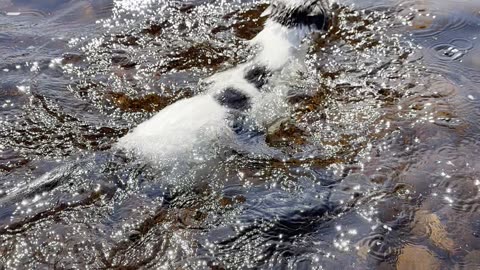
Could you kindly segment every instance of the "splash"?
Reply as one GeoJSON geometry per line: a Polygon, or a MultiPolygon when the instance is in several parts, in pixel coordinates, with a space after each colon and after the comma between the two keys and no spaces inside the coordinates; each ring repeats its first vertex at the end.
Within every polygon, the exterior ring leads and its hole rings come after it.
{"type": "MultiPolygon", "coordinates": [[[[146,159],[159,161],[180,154],[182,159],[192,156],[198,156],[197,148],[207,149],[216,141],[232,137],[232,131],[228,131],[227,119],[232,118],[230,126],[237,125],[239,129],[243,129],[242,118],[251,118],[249,111],[250,107],[260,108],[257,104],[262,88],[274,73],[279,73],[294,60],[304,62],[293,57],[299,50],[303,39],[312,31],[321,31],[315,27],[324,27],[329,16],[319,2],[305,3],[296,3],[298,7],[286,7],[275,3],[270,6],[270,17],[267,21],[263,30],[251,41],[251,45],[259,47],[257,55],[248,62],[231,69],[212,76],[204,81],[207,85],[204,94],[176,103],[164,109],[152,118],[145,122],[119,141],[117,147],[132,151],[146,159]],[[306,9],[297,14],[297,9],[306,9]],[[319,21],[307,20],[308,17],[319,21]],[[196,154],[190,155],[193,150],[196,154]]],[[[262,98],[269,97],[262,94],[262,98]]]]}

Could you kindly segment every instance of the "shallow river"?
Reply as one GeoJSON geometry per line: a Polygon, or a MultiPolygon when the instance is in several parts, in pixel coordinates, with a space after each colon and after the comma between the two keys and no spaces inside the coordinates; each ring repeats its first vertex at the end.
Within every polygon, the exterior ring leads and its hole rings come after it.
{"type": "Polygon", "coordinates": [[[400,269],[480,269],[480,31],[480,1],[441,0],[348,0],[335,3],[329,31],[308,44],[307,58],[300,72],[285,73],[267,88],[264,116],[269,119],[258,131],[239,135],[240,144],[221,143],[194,153],[195,161],[178,160],[167,165],[152,164],[111,147],[121,136],[169,104],[202,92],[202,79],[247,60],[253,51],[245,43],[262,29],[265,2],[209,0],[179,1],[145,0],[1,0],[0,11],[0,269],[400,269]],[[279,98],[277,88],[288,89],[288,96],[279,98]],[[259,149],[271,151],[275,155],[264,155],[259,149]]]}

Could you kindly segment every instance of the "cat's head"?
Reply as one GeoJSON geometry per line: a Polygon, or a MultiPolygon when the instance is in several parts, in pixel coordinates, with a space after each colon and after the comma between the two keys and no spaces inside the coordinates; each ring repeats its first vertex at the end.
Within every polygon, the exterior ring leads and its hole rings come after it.
{"type": "Polygon", "coordinates": [[[330,5],[328,0],[274,0],[264,13],[263,15],[267,16],[268,15],[270,19],[281,24],[286,27],[290,28],[301,27],[305,27],[315,31],[323,31],[328,29],[330,17],[330,5]]]}

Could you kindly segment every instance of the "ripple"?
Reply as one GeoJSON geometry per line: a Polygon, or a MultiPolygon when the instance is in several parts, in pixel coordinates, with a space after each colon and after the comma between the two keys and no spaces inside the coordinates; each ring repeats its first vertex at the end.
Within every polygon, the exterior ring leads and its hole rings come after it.
{"type": "Polygon", "coordinates": [[[448,31],[457,31],[468,26],[469,25],[469,21],[464,14],[443,8],[438,8],[438,5],[435,4],[428,1],[426,3],[415,1],[401,1],[397,9],[398,14],[404,17],[412,29],[413,34],[415,38],[424,38],[434,37],[448,31]]]}
{"type": "Polygon", "coordinates": [[[400,254],[396,263],[397,269],[442,269],[442,264],[439,260],[438,256],[436,256],[433,252],[422,246],[408,245],[401,249],[400,254]]]}
{"type": "Polygon", "coordinates": [[[423,210],[421,210],[416,212],[414,221],[412,225],[412,233],[417,237],[422,237],[429,240],[438,247],[447,251],[453,252],[455,246],[455,242],[450,238],[445,226],[437,215],[423,210]]]}
{"type": "Polygon", "coordinates": [[[400,253],[401,247],[401,243],[397,242],[399,239],[391,240],[382,233],[374,233],[361,240],[358,244],[362,252],[366,252],[369,258],[371,258],[379,262],[388,261],[393,261],[400,253]]]}
{"type": "Polygon", "coordinates": [[[48,17],[48,13],[44,11],[40,10],[36,10],[34,9],[30,10],[26,9],[26,10],[23,9],[19,11],[14,11],[0,12],[0,14],[7,16],[14,17],[24,17],[22,16],[31,17],[37,17],[44,18],[48,17]]]}
{"type": "Polygon", "coordinates": [[[464,28],[468,25],[468,21],[464,17],[459,15],[455,16],[451,14],[436,14],[434,13],[437,18],[433,20],[432,25],[423,30],[418,30],[413,33],[417,37],[422,37],[422,38],[435,36],[442,32],[449,31],[457,31],[464,28]]]}
{"type": "Polygon", "coordinates": [[[437,44],[439,45],[435,45],[432,49],[436,52],[437,55],[437,59],[447,61],[454,61],[459,59],[465,55],[468,51],[459,49],[451,44],[437,44]]]}
{"type": "MultiPolygon", "coordinates": [[[[288,117],[278,121],[273,134],[257,132],[247,148],[219,147],[220,157],[194,165],[181,163],[153,168],[122,153],[109,150],[111,144],[130,128],[177,99],[201,93],[201,79],[244,61],[253,53],[243,42],[261,30],[263,21],[259,16],[266,6],[255,1],[99,1],[68,2],[56,0],[45,3],[21,0],[30,3],[31,9],[47,10],[48,19],[27,13],[10,16],[0,15],[1,22],[8,21],[7,32],[0,34],[0,42],[16,45],[5,49],[8,60],[1,68],[6,82],[2,84],[0,120],[0,264],[12,268],[150,268],[170,267],[187,269],[259,267],[272,268],[370,268],[397,264],[398,268],[433,267],[449,260],[436,256],[451,251],[456,234],[451,234],[452,222],[443,223],[441,213],[423,209],[429,207],[467,216],[479,211],[479,194],[475,174],[479,167],[458,166],[460,160],[476,161],[478,144],[476,84],[468,84],[466,79],[475,78],[475,39],[463,32],[477,29],[470,19],[454,11],[417,1],[405,2],[398,8],[389,1],[355,1],[368,10],[351,7],[335,7],[335,17],[331,29],[308,48],[308,57],[301,72],[278,82],[285,88],[290,88],[288,117]],[[281,158],[258,157],[251,152],[264,149],[253,143],[264,138],[281,158]],[[450,77],[436,78],[438,74],[459,74],[467,78],[450,77]],[[448,171],[449,161],[457,165],[458,171],[448,171]]],[[[264,113],[274,115],[276,111],[268,109],[264,113]]]]}
{"type": "MultiPolygon", "coordinates": [[[[480,208],[480,183],[476,179],[473,172],[469,173],[465,173],[460,175],[456,174],[452,175],[446,175],[441,183],[439,183],[439,187],[446,189],[441,194],[450,198],[448,202],[451,207],[455,210],[461,212],[473,213],[477,212],[480,208]]],[[[465,170],[469,170],[466,167],[465,170]]]]}
{"type": "Polygon", "coordinates": [[[473,48],[474,46],[473,42],[470,40],[462,38],[457,38],[450,41],[450,44],[459,50],[467,51],[473,48]]]}
{"type": "Polygon", "coordinates": [[[468,253],[463,260],[462,259],[461,266],[465,269],[474,269],[480,267],[480,250],[473,250],[468,253]]]}

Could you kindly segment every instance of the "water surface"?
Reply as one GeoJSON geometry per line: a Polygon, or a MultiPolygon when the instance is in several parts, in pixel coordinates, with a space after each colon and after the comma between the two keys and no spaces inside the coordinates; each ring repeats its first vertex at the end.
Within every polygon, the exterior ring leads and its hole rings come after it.
{"type": "Polygon", "coordinates": [[[267,88],[264,116],[273,116],[256,133],[244,135],[242,146],[220,145],[203,155],[216,154],[206,162],[179,162],[162,167],[154,166],[135,157],[112,149],[112,145],[131,129],[167,105],[202,91],[202,79],[247,60],[253,51],[245,43],[262,29],[264,1],[162,1],[144,0],[60,1],[7,0],[0,3],[0,269],[49,269],[53,268],[108,269],[470,269],[480,268],[480,142],[480,2],[447,0],[437,1],[349,0],[335,4],[331,30],[310,43],[303,72],[286,72],[267,88]],[[264,141],[275,156],[260,155],[254,151],[264,141]],[[269,103],[286,106],[286,113],[279,113],[269,103]],[[277,99],[279,89],[288,89],[289,97],[277,99]]]}

